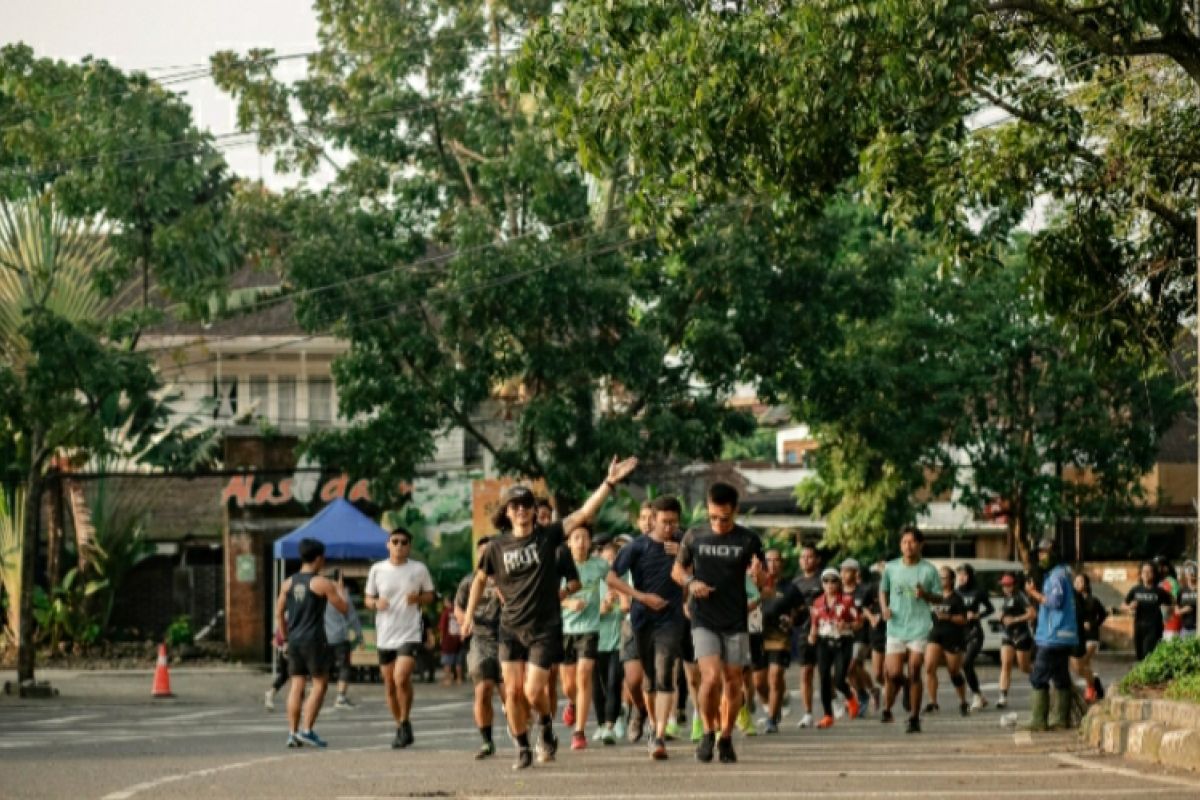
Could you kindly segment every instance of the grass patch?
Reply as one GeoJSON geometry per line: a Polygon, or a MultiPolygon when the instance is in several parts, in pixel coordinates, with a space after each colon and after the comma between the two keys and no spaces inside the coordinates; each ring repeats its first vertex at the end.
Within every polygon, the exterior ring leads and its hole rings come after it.
{"type": "Polygon", "coordinates": [[[1119,685],[1122,691],[1129,694],[1145,689],[1163,689],[1167,698],[1200,702],[1200,638],[1165,640],[1145,659],[1134,667],[1121,681],[1119,685]]]}

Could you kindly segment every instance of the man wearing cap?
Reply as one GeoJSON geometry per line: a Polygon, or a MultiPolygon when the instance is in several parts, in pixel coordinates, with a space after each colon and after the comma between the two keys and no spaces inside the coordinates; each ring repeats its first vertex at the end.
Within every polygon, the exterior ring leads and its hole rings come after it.
{"type": "Polygon", "coordinates": [[[881,715],[881,723],[893,722],[892,707],[897,693],[907,690],[909,716],[906,728],[907,733],[920,733],[920,712],[923,688],[922,673],[924,654],[933,625],[931,602],[941,597],[941,582],[936,568],[921,556],[924,537],[918,527],[909,525],[902,530],[900,542],[902,557],[888,563],[880,583],[879,597],[882,614],[888,625],[885,652],[887,679],[884,710],[881,715]],[[904,675],[906,665],[908,669],[907,682],[904,675]]]}
{"type": "MultiPolygon", "coordinates": [[[[494,579],[489,578],[474,615],[473,632],[469,639],[467,661],[468,672],[474,684],[474,716],[483,742],[475,757],[478,761],[494,755],[492,697],[501,678],[500,664],[498,654],[498,639],[501,606],[494,579]]],[[[461,629],[464,624],[473,575],[466,575],[457,588],[455,600],[455,613],[461,629]]],[[[481,560],[492,538],[485,535],[476,544],[477,560],[481,560]]]]}
{"type": "Polygon", "coordinates": [[[1026,593],[1038,604],[1037,625],[1035,635],[1037,650],[1030,679],[1033,690],[1030,729],[1034,731],[1055,730],[1069,727],[1073,687],[1069,666],[1070,657],[1079,640],[1071,573],[1065,564],[1055,565],[1054,541],[1052,537],[1044,537],[1038,545],[1039,565],[1047,573],[1039,592],[1032,578],[1027,578],[1026,593]],[[1052,699],[1049,691],[1052,684],[1054,690],[1052,699]]]}
{"type": "Polygon", "coordinates": [[[510,728],[518,746],[517,770],[529,767],[534,759],[528,736],[529,708],[536,710],[540,726],[539,761],[553,760],[557,747],[549,698],[545,694],[551,666],[561,660],[562,636],[558,550],[565,540],[564,531],[592,521],[617,484],[637,467],[636,457],[620,461],[614,456],[603,484],[589,497],[582,507],[562,520],[544,526],[535,524],[534,493],[525,485],[508,488],[492,521],[502,533],[488,545],[472,582],[464,622],[463,635],[472,634],[475,612],[490,576],[504,600],[500,621],[499,652],[510,728]]]}
{"type": "Polygon", "coordinates": [[[765,729],[768,734],[778,733],[783,700],[787,693],[786,674],[791,658],[791,639],[794,617],[805,605],[805,600],[798,587],[792,582],[784,581],[782,574],[782,553],[773,548],[766,551],[766,576],[761,591],[763,626],[763,647],[766,660],[767,714],[765,729]]]}

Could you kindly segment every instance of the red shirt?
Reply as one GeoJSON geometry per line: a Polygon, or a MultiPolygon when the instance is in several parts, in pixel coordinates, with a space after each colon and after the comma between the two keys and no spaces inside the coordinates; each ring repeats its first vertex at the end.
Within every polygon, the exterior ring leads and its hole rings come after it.
{"type": "Polygon", "coordinates": [[[823,593],[815,601],[810,611],[810,615],[813,629],[817,632],[818,637],[834,638],[853,635],[852,625],[860,617],[860,612],[855,606],[852,595],[842,593],[833,603],[829,602],[828,596],[823,593]],[[846,626],[845,631],[839,628],[840,623],[846,626]]]}

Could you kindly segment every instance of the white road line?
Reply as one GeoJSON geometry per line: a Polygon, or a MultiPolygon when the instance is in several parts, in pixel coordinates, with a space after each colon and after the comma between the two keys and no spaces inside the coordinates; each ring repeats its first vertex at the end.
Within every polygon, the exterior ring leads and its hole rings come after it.
{"type": "Polygon", "coordinates": [[[153,724],[181,722],[231,714],[237,710],[228,708],[222,709],[195,712],[164,717],[157,717],[146,719],[145,722],[153,724]]]}
{"type": "Polygon", "coordinates": [[[1178,786],[1196,789],[1200,789],[1200,780],[1143,772],[1137,770],[1104,764],[1064,753],[1050,753],[1049,757],[1061,763],[1089,770],[1126,777],[1157,782],[1173,786],[1178,786]]]}
{"type": "Polygon", "coordinates": [[[18,741],[0,741],[0,749],[17,749],[44,745],[44,742],[18,741]]]}
{"type": "MultiPolygon", "coordinates": [[[[126,800],[138,794],[166,785],[192,779],[208,777],[230,771],[276,762],[291,757],[290,755],[277,755],[187,772],[172,774],[148,781],[105,795],[101,800],[126,800]]],[[[372,751],[386,749],[382,746],[375,746],[336,751],[317,751],[331,754],[372,751]]]]}
{"type": "Polygon", "coordinates": [[[56,718],[39,720],[27,723],[31,725],[60,725],[72,722],[96,718],[100,716],[99,714],[82,714],[56,718]]]}

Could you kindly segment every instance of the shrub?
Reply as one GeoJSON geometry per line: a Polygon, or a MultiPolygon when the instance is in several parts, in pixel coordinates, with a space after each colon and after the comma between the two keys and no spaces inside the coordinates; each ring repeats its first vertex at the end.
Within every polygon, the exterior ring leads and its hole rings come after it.
{"type": "Polygon", "coordinates": [[[1178,678],[1169,685],[1165,694],[1169,699],[1196,702],[1200,702],[1200,672],[1178,678]]]}
{"type": "MultiPolygon", "coordinates": [[[[1125,691],[1167,684],[1179,679],[1200,678],[1200,638],[1163,640],[1153,652],[1131,670],[1121,681],[1120,688],[1125,691]]],[[[1200,688],[1200,683],[1193,681],[1191,685],[1200,688]]]]}
{"type": "Polygon", "coordinates": [[[168,645],[174,647],[193,644],[194,640],[194,633],[189,615],[182,615],[177,617],[167,628],[165,637],[168,645]]]}

